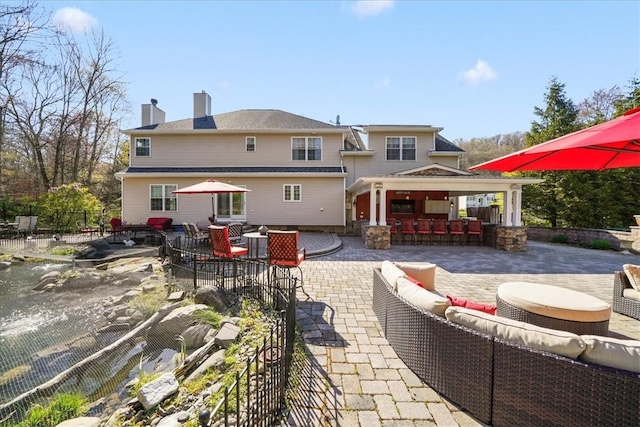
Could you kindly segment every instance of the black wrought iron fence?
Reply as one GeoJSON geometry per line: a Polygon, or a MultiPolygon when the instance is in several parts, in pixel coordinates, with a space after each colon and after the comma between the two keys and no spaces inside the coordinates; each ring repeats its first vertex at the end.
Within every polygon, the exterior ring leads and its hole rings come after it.
{"type": "Polygon", "coordinates": [[[294,344],[296,336],[296,292],[297,278],[292,275],[289,269],[271,266],[263,259],[227,259],[210,256],[210,249],[193,247],[180,248],[180,236],[168,241],[165,248],[171,263],[170,285],[171,291],[195,292],[199,286],[216,286],[241,296],[249,296],[272,308],[280,311],[281,315],[261,346],[255,349],[254,355],[247,360],[244,368],[237,372],[233,384],[225,388],[223,397],[208,414],[202,413],[201,425],[270,426],[280,418],[284,410],[288,381],[293,358],[294,344]]]}

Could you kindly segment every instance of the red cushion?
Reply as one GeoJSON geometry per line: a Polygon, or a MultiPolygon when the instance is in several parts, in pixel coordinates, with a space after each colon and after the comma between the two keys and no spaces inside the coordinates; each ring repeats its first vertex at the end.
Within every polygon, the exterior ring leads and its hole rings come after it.
{"type": "Polygon", "coordinates": [[[446,296],[450,301],[452,306],[459,306],[474,310],[485,312],[485,313],[495,315],[497,307],[492,305],[485,304],[469,301],[465,299],[452,296],[448,295],[446,296]]]}
{"type": "Polygon", "coordinates": [[[415,278],[409,275],[406,276],[406,277],[408,280],[421,287],[424,288],[424,284],[415,278]]]}

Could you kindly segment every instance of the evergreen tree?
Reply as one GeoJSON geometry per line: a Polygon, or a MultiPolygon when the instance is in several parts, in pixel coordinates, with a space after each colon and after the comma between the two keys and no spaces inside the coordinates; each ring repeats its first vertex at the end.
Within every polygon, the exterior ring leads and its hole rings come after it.
{"type": "MultiPolygon", "coordinates": [[[[559,81],[556,77],[552,77],[544,97],[546,104],[544,108],[534,107],[534,113],[540,121],[532,121],[531,129],[525,136],[525,146],[530,147],[578,130],[578,109],[573,102],[565,93],[565,85],[559,81]]],[[[526,172],[526,176],[545,179],[544,183],[533,185],[528,185],[523,188],[523,208],[531,215],[547,222],[553,227],[558,226],[561,214],[566,208],[566,203],[561,184],[562,179],[566,176],[566,172],[550,171],[546,172],[526,172]]]]}

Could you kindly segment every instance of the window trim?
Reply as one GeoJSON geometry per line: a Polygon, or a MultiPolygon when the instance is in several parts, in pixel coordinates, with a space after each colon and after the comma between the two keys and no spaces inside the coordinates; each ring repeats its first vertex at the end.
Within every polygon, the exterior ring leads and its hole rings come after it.
{"type": "Polygon", "coordinates": [[[400,136],[393,135],[385,137],[385,161],[417,161],[417,144],[418,146],[417,136],[408,135],[400,136]],[[400,152],[400,159],[388,159],[388,149],[389,151],[388,144],[390,138],[396,138],[400,140],[400,144],[399,148],[400,152]],[[414,142],[414,146],[413,150],[414,154],[414,159],[410,159],[406,160],[403,157],[403,138],[413,138],[414,142]]]}
{"type": "Polygon", "coordinates": [[[178,199],[177,194],[171,193],[175,201],[175,210],[168,210],[166,207],[166,187],[171,186],[175,187],[173,191],[178,189],[178,184],[149,184],[149,212],[178,212],[178,199]],[[162,210],[154,210],[152,207],[152,190],[151,190],[153,186],[162,186],[162,210]]]}
{"type": "Polygon", "coordinates": [[[283,192],[282,199],[283,197],[283,202],[288,203],[298,203],[302,202],[302,185],[300,184],[283,184],[283,192]],[[298,187],[299,189],[298,194],[299,192],[299,198],[297,201],[295,198],[295,188],[298,187]],[[287,199],[286,196],[286,192],[287,188],[290,188],[291,199],[287,199]]]}
{"type": "Polygon", "coordinates": [[[137,157],[151,157],[151,138],[149,137],[135,137],[134,140],[134,156],[137,157]],[[148,142],[148,155],[138,155],[137,148],[138,150],[138,141],[140,140],[147,140],[148,142]]]}
{"type": "Polygon", "coordinates": [[[291,146],[290,144],[291,151],[291,161],[311,161],[315,162],[318,161],[322,161],[323,151],[323,137],[319,136],[291,136],[291,146]],[[294,139],[304,139],[305,143],[304,149],[305,157],[304,159],[294,159],[293,153],[294,151],[293,143],[294,139]],[[309,139],[318,139],[320,143],[320,159],[309,159],[309,139]]]}
{"type": "Polygon", "coordinates": [[[245,148],[246,152],[253,152],[257,151],[257,138],[254,136],[249,136],[245,137],[245,148]],[[253,148],[251,151],[249,148],[249,139],[253,139],[253,148]]]}

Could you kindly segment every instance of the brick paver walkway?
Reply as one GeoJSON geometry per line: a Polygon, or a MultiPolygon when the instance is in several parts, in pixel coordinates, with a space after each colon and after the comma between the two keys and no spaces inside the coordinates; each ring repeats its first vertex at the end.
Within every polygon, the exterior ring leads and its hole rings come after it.
{"type": "MultiPolygon", "coordinates": [[[[436,288],[444,294],[458,295],[480,302],[495,304],[495,292],[499,283],[517,280],[553,284],[581,291],[610,302],[613,286],[613,271],[620,270],[623,263],[639,263],[639,257],[628,254],[590,250],[529,241],[528,252],[512,253],[484,247],[394,245],[391,250],[366,250],[358,237],[341,237],[344,247],[336,253],[306,260],[303,264],[306,295],[299,293],[298,319],[303,331],[308,357],[299,391],[286,424],[293,426],[359,426],[364,427],[389,426],[478,426],[483,425],[438,394],[413,374],[397,356],[382,334],[372,307],[372,270],[384,260],[401,261],[432,262],[437,264],[436,288]]],[[[640,322],[612,312],[610,327],[613,336],[617,334],[640,340],[640,322]]],[[[311,240],[304,239],[312,251],[318,249],[311,240]]]]}

